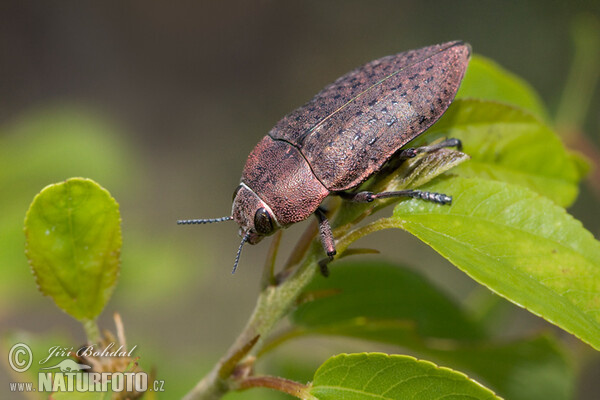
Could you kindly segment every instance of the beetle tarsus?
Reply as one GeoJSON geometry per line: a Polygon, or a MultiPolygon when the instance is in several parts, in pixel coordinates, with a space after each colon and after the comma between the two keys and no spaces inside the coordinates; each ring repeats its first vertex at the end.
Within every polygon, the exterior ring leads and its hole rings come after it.
{"type": "Polygon", "coordinates": [[[462,151],[462,143],[460,139],[455,138],[451,138],[444,141],[448,143],[448,146],[445,147],[456,147],[456,148],[458,151],[462,151]]]}
{"type": "Polygon", "coordinates": [[[444,205],[447,204],[451,204],[452,200],[452,197],[442,193],[430,192],[418,190],[401,190],[403,191],[381,192],[383,193],[372,194],[373,199],[378,199],[396,197],[401,197],[420,198],[420,199],[444,205]]]}
{"type": "Polygon", "coordinates": [[[329,271],[328,264],[330,261],[330,259],[321,259],[318,264],[320,269],[321,274],[325,277],[328,277],[330,273],[329,271]]]}
{"type": "MultiPolygon", "coordinates": [[[[420,199],[444,205],[452,203],[452,197],[442,193],[431,192],[415,190],[412,190],[405,194],[407,197],[416,198],[420,198],[420,199]]],[[[390,195],[385,197],[391,197],[390,195]]],[[[392,191],[388,193],[393,193],[392,191]]]]}
{"type": "Polygon", "coordinates": [[[444,194],[443,193],[427,192],[420,192],[420,198],[424,199],[425,200],[430,201],[444,205],[453,203],[452,202],[452,197],[444,194]]]}

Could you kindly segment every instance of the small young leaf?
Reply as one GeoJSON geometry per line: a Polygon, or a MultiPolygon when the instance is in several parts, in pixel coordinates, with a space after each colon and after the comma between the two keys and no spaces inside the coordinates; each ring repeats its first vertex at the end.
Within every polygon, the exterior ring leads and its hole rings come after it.
{"type": "Polygon", "coordinates": [[[475,98],[489,100],[511,104],[528,111],[545,120],[548,120],[548,114],[540,98],[533,88],[524,80],[503,68],[493,61],[484,57],[475,54],[470,61],[467,70],[456,97],[457,99],[468,98],[475,98]]]}
{"type": "Polygon", "coordinates": [[[412,200],[399,203],[395,208],[393,217],[375,222],[378,226],[403,228],[415,235],[477,281],[516,304],[522,306],[573,334],[594,347],[600,350],[600,244],[581,224],[552,202],[523,187],[484,179],[455,177],[450,179],[439,179],[425,186],[424,189],[454,195],[452,206],[443,207],[430,203],[412,200]]]}
{"type": "Polygon", "coordinates": [[[120,217],[117,203],[105,189],[89,179],[73,178],[64,182],[47,186],[34,199],[27,213],[25,221],[26,253],[40,291],[53,298],[57,305],[73,317],[82,321],[94,320],[100,313],[110,297],[115,286],[119,270],[121,239],[120,217]]]}
{"type": "Polygon", "coordinates": [[[315,373],[314,379],[308,392],[318,400],[339,399],[351,400],[378,399],[400,400],[410,399],[414,400],[449,399],[499,399],[494,393],[469,378],[465,375],[447,368],[439,367],[430,362],[418,360],[409,356],[389,355],[378,353],[363,353],[361,354],[341,354],[328,359],[315,373]]]}
{"type": "Polygon", "coordinates": [[[453,173],[471,177],[479,177],[509,182],[525,186],[553,200],[561,206],[569,206],[576,198],[578,191],[577,185],[582,178],[582,171],[578,160],[566,150],[557,135],[546,125],[532,115],[517,108],[489,101],[475,100],[456,100],[440,120],[428,130],[427,136],[419,139],[429,141],[441,136],[453,137],[462,140],[465,153],[472,158],[451,171],[453,173]]]}
{"type": "Polygon", "coordinates": [[[98,113],[84,106],[59,102],[40,102],[40,107],[25,107],[26,111],[10,118],[3,118],[0,122],[0,190],[4,194],[0,198],[0,208],[2,215],[0,222],[0,262],[4,279],[0,279],[0,303],[4,309],[15,309],[38,299],[39,295],[31,283],[31,273],[24,255],[23,218],[34,196],[50,182],[59,182],[71,176],[86,176],[106,185],[114,191],[125,189],[131,194],[137,171],[136,152],[131,149],[130,136],[98,113]]]}

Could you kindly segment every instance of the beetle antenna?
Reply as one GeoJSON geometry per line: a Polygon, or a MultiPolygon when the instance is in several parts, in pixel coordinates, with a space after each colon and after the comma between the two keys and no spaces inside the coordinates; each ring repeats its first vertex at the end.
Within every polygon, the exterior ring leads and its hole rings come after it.
{"type": "Polygon", "coordinates": [[[181,225],[192,224],[203,224],[221,222],[232,220],[233,218],[232,216],[229,216],[225,217],[216,218],[208,219],[197,219],[179,220],[178,219],[177,224],[181,225]]]}
{"type": "Polygon", "coordinates": [[[245,241],[246,243],[249,239],[250,235],[249,233],[246,233],[244,237],[243,237],[238,249],[235,260],[234,265],[232,272],[233,275],[236,271],[240,257],[243,245],[244,245],[245,241]]]}

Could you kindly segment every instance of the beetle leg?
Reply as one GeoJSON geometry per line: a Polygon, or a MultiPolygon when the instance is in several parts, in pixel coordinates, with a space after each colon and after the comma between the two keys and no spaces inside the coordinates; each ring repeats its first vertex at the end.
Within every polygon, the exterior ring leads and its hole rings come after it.
{"type": "Polygon", "coordinates": [[[421,153],[426,153],[434,151],[443,148],[452,147],[456,147],[460,152],[462,149],[462,144],[460,140],[455,138],[450,138],[438,143],[432,145],[428,145],[415,148],[410,148],[402,150],[398,155],[398,158],[405,159],[412,158],[421,153]]]}
{"type": "Polygon", "coordinates": [[[350,201],[361,203],[366,203],[371,202],[376,199],[379,199],[395,197],[404,197],[417,198],[441,204],[451,204],[452,200],[452,197],[441,193],[430,192],[417,190],[402,190],[400,191],[396,191],[376,193],[366,191],[355,193],[339,193],[342,197],[350,201]]]}
{"type": "Polygon", "coordinates": [[[321,238],[322,244],[327,254],[328,258],[323,259],[319,261],[319,265],[321,273],[324,277],[329,277],[329,270],[327,264],[332,260],[336,253],[334,240],[330,225],[326,217],[324,210],[320,207],[314,212],[319,221],[319,230],[321,238]]]}
{"type": "Polygon", "coordinates": [[[458,139],[454,138],[450,138],[438,143],[430,145],[418,147],[416,150],[420,153],[434,151],[438,149],[450,147],[456,147],[457,150],[462,151],[462,142],[458,139]]]}
{"type": "Polygon", "coordinates": [[[330,225],[323,210],[319,207],[315,212],[315,214],[319,221],[319,230],[321,238],[322,243],[325,250],[329,259],[332,260],[336,253],[334,239],[330,225]]]}
{"type": "Polygon", "coordinates": [[[319,265],[321,274],[325,277],[328,277],[329,275],[329,271],[328,264],[330,261],[330,259],[328,258],[324,258],[319,261],[318,264],[319,265]]]}

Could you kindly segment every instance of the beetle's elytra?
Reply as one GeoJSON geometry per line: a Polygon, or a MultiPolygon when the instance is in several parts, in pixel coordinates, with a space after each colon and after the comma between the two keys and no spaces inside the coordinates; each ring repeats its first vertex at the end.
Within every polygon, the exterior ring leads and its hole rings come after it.
{"type": "MultiPolygon", "coordinates": [[[[182,224],[217,222],[234,219],[239,225],[242,239],[234,267],[234,273],[243,243],[256,244],[264,237],[314,214],[319,218],[321,236],[325,250],[330,258],[335,254],[335,244],[327,219],[319,207],[324,198],[331,194],[336,194],[352,201],[371,201],[377,198],[396,196],[412,196],[445,204],[452,200],[446,195],[413,190],[373,194],[368,192],[350,192],[375,173],[393,156],[410,157],[417,153],[413,150],[399,150],[407,143],[422,133],[441,117],[454,98],[465,72],[470,55],[470,45],[460,41],[454,41],[388,56],[370,62],[348,73],[326,87],[306,104],[282,118],[250,153],[243,171],[240,184],[235,191],[231,217],[177,221],[182,224]]],[[[458,145],[457,141],[450,140],[440,146],[458,145]]]]}

